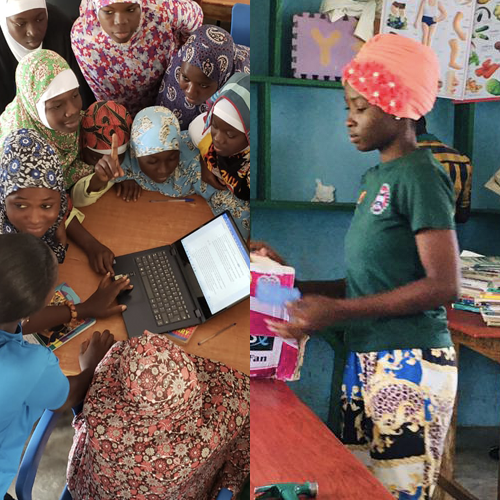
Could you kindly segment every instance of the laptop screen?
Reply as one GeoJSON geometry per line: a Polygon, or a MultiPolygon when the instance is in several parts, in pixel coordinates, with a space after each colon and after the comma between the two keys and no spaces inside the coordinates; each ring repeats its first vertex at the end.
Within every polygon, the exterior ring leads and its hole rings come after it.
{"type": "Polygon", "coordinates": [[[238,232],[227,213],[223,213],[189,235],[181,239],[182,246],[187,256],[212,315],[248,296],[250,292],[250,263],[249,256],[238,232]]]}

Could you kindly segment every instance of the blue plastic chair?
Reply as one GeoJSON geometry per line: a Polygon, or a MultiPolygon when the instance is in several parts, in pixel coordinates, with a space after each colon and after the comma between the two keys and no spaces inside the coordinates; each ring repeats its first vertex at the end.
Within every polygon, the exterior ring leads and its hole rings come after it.
{"type": "MultiPolygon", "coordinates": [[[[36,427],[31,437],[22,460],[18,474],[15,487],[17,500],[32,500],[32,490],[39,463],[49,438],[62,413],[56,413],[49,410],[45,410],[36,427]]],[[[217,497],[217,500],[230,500],[233,496],[230,490],[222,488],[217,497]]],[[[65,486],[59,500],[73,500],[71,495],[65,486]]],[[[72,411],[77,413],[81,411],[82,405],[72,411]]]]}
{"type": "Polygon", "coordinates": [[[250,5],[245,4],[235,3],[232,9],[231,30],[231,34],[235,43],[244,45],[250,48],[250,5]]]}
{"type": "MultiPolygon", "coordinates": [[[[56,413],[49,410],[45,410],[36,427],[31,437],[22,460],[18,474],[15,489],[18,500],[32,500],[32,490],[39,463],[49,438],[61,415],[60,413],[56,413]]],[[[70,494],[66,487],[65,487],[59,500],[73,500],[70,494]]]]}

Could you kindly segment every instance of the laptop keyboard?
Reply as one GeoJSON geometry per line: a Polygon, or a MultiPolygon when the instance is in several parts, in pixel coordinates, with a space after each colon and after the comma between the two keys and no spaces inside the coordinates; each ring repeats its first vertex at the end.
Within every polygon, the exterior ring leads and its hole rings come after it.
{"type": "Polygon", "coordinates": [[[157,325],[162,326],[171,323],[184,320],[189,319],[190,315],[186,304],[173,273],[165,251],[159,251],[148,255],[135,257],[142,281],[145,287],[152,311],[157,325]]]}

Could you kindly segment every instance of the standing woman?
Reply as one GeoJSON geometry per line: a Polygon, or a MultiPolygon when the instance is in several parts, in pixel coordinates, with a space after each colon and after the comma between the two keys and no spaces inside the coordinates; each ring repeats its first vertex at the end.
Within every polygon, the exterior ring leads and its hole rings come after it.
{"type": "Polygon", "coordinates": [[[80,17],[75,21],[71,33],[72,47],[83,74],[94,94],[98,100],[112,100],[127,107],[132,116],[142,109],[155,103],[162,77],[173,55],[187,39],[190,33],[202,24],[203,16],[200,6],[192,0],[138,0],[137,2],[117,0],[82,0],[80,8],[80,17]]]}
{"type": "Polygon", "coordinates": [[[385,34],[372,38],[344,70],[343,77],[348,114],[346,123],[351,141],[361,152],[376,150],[380,151],[380,163],[367,171],[363,177],[356,209],[345,242],[347,276],[345,281],[347,298],[337,299],[309,295],[289,307],[292,323],[282,326],[273,324],[273,329],[285,337],[345,322],[344,340],[347,352],[342,385],[342,441],[355,449],[358,456],[371,466],[371,470],[397,499],[430,499],[436,483],[446,434],[450,423],[456,393],[457,377],[455,353],[447,326],[445,305],[457,295],[459,279],[457,242],[454,227],[454,195],[450,179],[428,150],[417,149],[415,121],[432,109],[438,90],[439,65],[435,53],[428,47],[401,35],[385,34]]]}
{"type": "Polygon", "coordinates": [[[26,55],[40,48],[52,50],[60,55],[67,61],[79,80],[80,90],[85,108],[95,100],[81,73],[71,48],[70,33],[72,24],[70,20],[63,12],[53,5],[47,4],[45,0],[0,0],[0,64],[0,115],[16,95],[15,72],[19,61],[26,55]]]}
{"type": "Polygon", "coordinates": [[[66,61],[59,55],[52,51],[40,49],[24,57],[16,70],[17,93],[15,98],[7,107],[0,117],[0,154],[2,153],[4,140],[9,133],[21,129],[33,129],[39,132],[57,153],[63,169],[65,188],[69,189],[77,180],[93,172],[94,168],[78,159],[79,151],[79,138],[80,114],[82,106],[78,80],[66,61]]]}
{"type": "Polygon", "coordinates": [[[220,27],[209,25],[202,25],[194,32],[173,58],[163,78],[156,103],[173,111],[179,121],[181,130],[186,130],[193,119],[208,110],[207,101],[221,88],[234,73],[239,72],[250,74],[250,49],[242,45],[235,44],[231,35],[220,27]]]}

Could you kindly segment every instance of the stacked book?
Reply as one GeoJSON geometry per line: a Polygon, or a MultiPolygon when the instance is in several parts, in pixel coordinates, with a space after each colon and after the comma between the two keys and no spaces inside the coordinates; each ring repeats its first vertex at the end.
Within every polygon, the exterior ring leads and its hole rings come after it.
{"type": "Polygon", "coordinates": [[[500,257],[470,256],[461,256],[461,285],[458,300],[451,305],[455,309],[460,309],[480,313],[488,326],[500,326],[500,257]]]}

